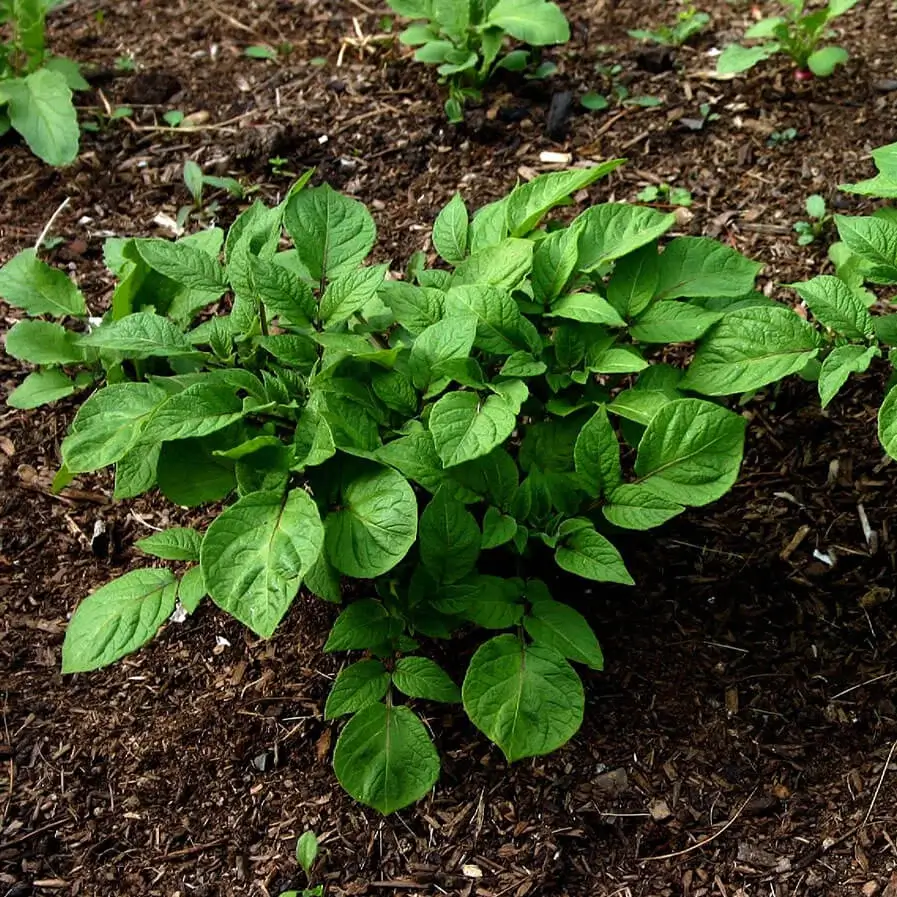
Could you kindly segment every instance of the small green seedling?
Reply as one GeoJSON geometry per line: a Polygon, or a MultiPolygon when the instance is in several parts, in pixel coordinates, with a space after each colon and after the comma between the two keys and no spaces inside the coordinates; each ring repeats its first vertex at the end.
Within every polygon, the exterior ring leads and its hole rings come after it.
{"type": "Polygon", "coordinates": [[[609,65],[599,62],[596,66],[596,72],[602,83],[603,92],[588,92],[581,97],[580,102],[583,107],[591,111],[601,111],[609,108],[612,104],[624,107],[633,106],[648,108],[660,106],[663,102],[660,98],[648,95],[631,96],[629,87],[621,80],[622,66],[618,64],[609,65]]]}
{"type": "Polygon", "coordinates": [[[283,157],[277,156],[268,159],[268,163],[274,176],[280,177],[282,176],[295,178],[296,174],[288,169],[289,160],[283,157]]]}
{"type": "Polygon", "coordinates": [[[245,190],[240,182],[233,178],[208,175],[204,174],[200,166],[194,160],[188,160],[184,166],[183,176],[184,182],[193,200],[193,204],[182,206],[179,210],[176,219],[179,227],[183,228],[192,214],[201,219],[211,219],[217,212],[220,204],[215,200],[209,203],[204,202],[204,190],[206,186],[227,191],[233,197],[241,199],[245,196],[245,190]]]}
{"type": "Polygon", "coordinates": [[[185,116],[183,110],[173,109],[165,112],[162,117],[166,124],[173,128],[176,128],[180,126],[184,120],[185,116]]]}
{"type": "Polygon", "coordinates": [[[704,31],[710,22],[710,17],[707,13],[697,10],[693,4],[689,3],[686,8],[679,12],[673,25],[661,25],[655,29],[637,29],[628,31],[629,36],[642,41],[669,47],[680,47],[687,43],[690,39],[704,31]]]}
{"type": "Polygon", "coordinates": [[[311,886],[311,873],[318,854],[318,841],[314,831],[308,830],[298,839],[296,849],[296,859],[308,879],[309,887],[300,891],[293,890],[281,893],[281,897],[323,897],[323,885],[311,886]]]}
{"type": "Polygon", "coordinates": [[[136,61],[132,55],[122,55],[115,60],[114,67],[117,72],[126,73],[131,73],[136,71],[136,61]]]}
{"type": "Polygon", "coordinates": [[[670,206],[687,207],[692,205],[693,199],[690,191],[681,187],[675,187],[665,183],[657,185],[651,185],[642,189],[637,196],[638,201],[646,203],[657,203],[670,206]]]}
{"type": "MultiPolygon", "coordinates": [[[[494,72],[503,69],[516,72],[524,71],[532,61],[531,51],[524,49],[505,50],[509,38],[534,47],[566,43],[570,38],[569,25],[560,8],[547,0],[404,0],[389,0],[389,6],[398,15],[416,20],[398,36],[402,44],[418,48],[413,56],[417,61],[438,66],[437,71],[450,92],[444,110],[450,122],[459,124],[463,119],[463,106],[467,101],[479,101],[483,87],[494,72]]],[[[536,69],[535,77],[545,77],[555,70],[547,64],[536,69]]]]}
{"type": "Polygon", "coordinates": [[[69,59],[48,54],[45,43],[46,16],[52,5],[48,0],[0,0],[0,52],[0,137],[10,130],[17,130],[35,155],[52,166],[64,166],[73,162],[77,155],[79,146],[79,130],[76,111],[72,99],[73,91],[87,90],[89,86],[82,76],[78,64],[69,59]]]}
{"type": "Polygon", "coordinates": [[[774,147],[793,141],[797,138],[798,134],[797,129],[790,127],[779,131],[773,131],[767,139],[767,146],[774,147]]]}
{"type": "Polygon", "coordinates": [[[860,0],[831,0],[822,8],[808,10],[806,0],[783,0],[785,15],[768,17],[758,21],[745,32],[744,38],[753,43],[749,47],[738,44],[728,45],[718,59],[717,70],[719,74],[737,74],[747,71],[766,59],[781,53],[790,57],[795,67],[794,78],[802,81],[831,76],[836,67],[847,62],[849,55],[843,47],[833,45],[819,46],[833,34],[828,27],[832,20],[850,10],[860,0]]]}
{"type": "Polygon", "coordinates": [[[267,45],[252,45],[244,48],[244,55],[249,58],[264,60],[277,60],[278,54],[276,49],[267,45]]]}
{"type": "Polygon", "coordinates": [[[809,221],[799,221],[795,223],[794,230],[798,235],[798,244],[802,246],[810,245],[821,236],[832,217],[828,211],[824,198],[818,194],[813,194],[806,199],[805,206],[809,221]]]}

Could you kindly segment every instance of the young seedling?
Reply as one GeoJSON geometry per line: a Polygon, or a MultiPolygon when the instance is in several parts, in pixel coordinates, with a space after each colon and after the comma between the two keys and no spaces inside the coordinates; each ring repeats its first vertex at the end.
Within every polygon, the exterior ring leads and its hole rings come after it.
{"type": "MultiPolygon", "coordinates": [[[[438,66],[437,71],[450,94],[444,105],[449,122],[458,123],[463,120],[463,108],[466,102],[480,100],[484,86],[496,70],[525,71],[532,59],[531,51],[524,49],[508,50],[506,44],[512,39],[535,48],[568,42],[570,35],[569,26],[559,6],[547,0],[495,0],[485,3],[480,0],[388,0],[390,6],[397,15],[416,20],[399,35],[400,43],[417,48],[414,57],[417,61],[438,66]]],[[[547,63],[535,77],[546,77],[553,70],[547,63]]]]}
{"type": "Polygon", "coordinates": [[[281,897],[322,897],[324,889],[322,884],[311,886],[312,878],[311,874],[318,854],[318,842],[314,831],[308,830],[298,839],[296,849],[296,860],[305,873],[309,886],[301,891],[292,890],[281,893],[281,897]]]}
{"type": "Polygon", "coordinates": [[[33,153],[52,166],[66,166],[75,160],[79,145],[79,131],[76,111],[72,101],[72,92],[89,89],[89,85],[81,75],[78,64],[70,59],[49,54],[45,45],[45,19],[50,4],[42,0],[0,0],[0,31],[6,35],[5,41],[0,37],[0,137],[12,128],[21,135],[33,153]]]}
{"type": "Polygon", "coordinates": [[[850,10],[860,0],[831,0],[822,8],[807,9],[806,0],[782,0],[786,14],[761,19],[745,32],[744,38],[752,42],[750,47],[737,44],[728,45],[719,57],[717,68],[719,74],[737,74],[747,71],[766,59],[781,53],[789,56],[795,66],[794,77],[798,80],[809,80],[814,77],[830,77],[837,66],[846,63],[850,56],[841,46],[819,46],[832,35],[829,25],[834,19],[850,10]]]}
{"type": "Polygon", "coordinates": [[[675,187],[665,183],[657,185],[650,185],[642,189],[636,197],[640,202],[651,203],[658,203],[671,206],[688,207],[693,203],[693,197],[689,190],[681,187],[675,187]]]}
{"type": "Polygon", "coordinates": [[[580,102],[583,107],[591,111],[599,111],[607,109],[613,104],[624,107],[631,106],[646,108],[660,106],[663,102],[660,98],[648,95],[631,96],[629,89],[620,76],[623,70],[620,64],[607,65],[599,61],[595,68],[604,92],[588,92],[581,97],[580,102]]]}
{"type": "Polygon", "coordinates": [[[122,73],[131,73],[136,71],[136,61],[132,55],[123,55],[115,59],[114,66],[115,70],[122,73]]]}
{"type": "Polygon", "coordinates": [[[189,160],[184,165],[183,176],[184,182],[193,200],[193,204],[182,206],[177,213],[176,219],[179,227],[183,228],[192,214],[202,220],[212,219],[217,213],[220,205],[216,200],[204,204],[204,190],[206,186],[227,191],[232,196],[239,199],[244,198],[245,191],[241,183],[233,178],[208,175],[204,174],[201,167],[194,160],[189,160]]]}
{"type": "Polygon", "coordinates": [[[767,139],[767,146],[772,147],[776,147],[794,141],[798,136],[798,132],[796,128],[791,127],[778,131],[773,131],[767,139]]]}
{"type": "Polygon", "coordinates": [[[711,104],[705,102],[700,105],[699,110],[699,117],[684,117],[679,119],[679,123],[690,130],[695,131],[703,131],[712,122],[719,120],[719,114],[713,111],[711,104]]]}
{"type": "Polygon", "coordinates": [[[690,2],[685,8],[679,12],[673,25],[662,25],[655,29],[637,29],[628,31],[629,36],[642,41],[668,47],[677,48],[683,46],[693,37],[704,31],[710,22],[710,18],[708,14],[699,10],[690,2]]]}
{"type": "Polygon", "coordinates": [[[818,239],[832,219],[832,215],[828,212],[824,198],[818,194],[813,194],[806,199],[805,206],[809,221],[799,221],[794,224],[794,230],[798,235],[797,243],[802,246],[810,245],[818,239]]]}

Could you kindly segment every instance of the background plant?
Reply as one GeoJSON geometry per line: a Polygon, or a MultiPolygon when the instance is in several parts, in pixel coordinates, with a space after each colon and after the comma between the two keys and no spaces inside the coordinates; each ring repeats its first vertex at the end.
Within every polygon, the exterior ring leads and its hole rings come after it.
{"type": "Polygon", "coordinates": [[[61,167],[72,162],[78,153],[79,135],[76,111],[72,102],[72,91],[89,89],[75,61],[49,54],[45,44],[46,15],[54,4],[45,0],[0,0],[0,25],[8,34],[7,42],[0,42],[0,137],[12,128],[20,134],[34,153],[48,164],[61,167]]]}
{"type": "Polygon", "coordinates": [[[401,33],[399,39],[405,45],[417,47],[415,60],[436,66],[443,83],[448,84],[449,96],[445,104],[446,115],[454,124],[463,120],[463,106],[467,101],[480,99],[482,88],[495,70],[523,71],[531,62],[531,51],[524,49],[506,50],[507,39],[511,38],[533,47],[565,43],[570,39],[569,26],[559,6],[546,0],[389,0],[389,5],[398,15],[417,20],[401,33]]]}
{"type": "Polygon", "coordinates": [[[785,14],[761,19],[745,32],[744,39],[757,42],[748,47],[738,44],[728,45],[719,57],[717,69],[720,74],[738,74],[779,53],[783,53],[790,57],[796,68],[795,78],[829,77],[838,65],[844,64],[849,58],[847,51],[838,46],[820,46],[832,33],[829,27],[832,20],[850,10],[860,0],[830,0],[824,7],[807,9],[806,0],[782,0],[785,14]]]}
{"type": "Polygon", "coordinates": [[[629,36],[642,41],[670,47],[679,47],[684,45],[692,38],[704,31],[710,23],[710,15],[698,10],[692,3],[688,3],[685,8],[677,13],[675,22],[671,25],[661,25],[654,29],[636,29],[628,31],[629,36]]]}
{"type": "Polygon", "coordinates": [[[805,209],[810,221],[799,221],[794,224],[794,230],[798,235],[798,244],[803,246],[811,244],[820,237],[831,220],[831,215],[827,209],[825,200],[819,193],[808,196],[805,202],[805,209]]]}
{"type": "Polygon", "coordinates": [[[612,203],[593,206],[566,226],[544,221],[548,212],[620,165],[617,159],[597,167],[544,175],[471,215],[459,195],[438,215],[432,237],[440,267],[414,256],[405,280],[387,279],[387,265],[364,264],[377,238],[373,219],[361,203],[323,187],[295,188],[276,209],[255,202],[225,233],[216,228],[178,240],[138,239],[107,242],[106,261],[120,279],[104,320],[88,319],[85,299],[67,277],[25,251],[0,270],[0,296],[32,315],[75,318],[74,328],[35,318],[17,323],[6,337],[9,354],[39,366],[9,400],[30,408],[84,386],[65,371],[87,364],[84,376],[105,381],[81,406],[62,445],[61,482],[77,474],[114,466],[117,498],[157,489],[179,506],[227,503],[205,533],[177,527],[138,541],[143,553],[187,567],[134,569],[84,599],[71,619],[63,647],[63,672],[85,672],[110,663],[150,640],[176,607],[192,613],[205,595],[262,637],[271,637],[302,585],[325,600],[340,602],[342,578],[364,581],[334,623],[325,650],[364,652],[338,674],[324,711],[328,720],[348,716],[333,753],[336,777],[353,796],[387,814],[423,796],[439,777],[439,757],[415,708],[418,701],[461,702],[470,720],[512,760],[554,751],[572,737],[582,721],[585,693],[572,663],[600,671],[604,661],[597,637],[579,610],[555,597],[570,591],[562,575],[630,586],[634,581],[610,537],[622,530],[647,530],[725,495],[737,478],[743,450],[745,418],[695,393],[732,392],[727,365],[709,374],[705,352],[699,377],[660,361],[665,345],[695,341],[732,318],[794,315],[753,291],[760,266],[710,238],[679,237],[659,246],[676,217],[650,208],[612,203]],[[488,633],[470,659],[461,689],[423,650],[426,641],[478,630],[488,633]],[[280,250],[284,227],[294,247],[280,250]]]}

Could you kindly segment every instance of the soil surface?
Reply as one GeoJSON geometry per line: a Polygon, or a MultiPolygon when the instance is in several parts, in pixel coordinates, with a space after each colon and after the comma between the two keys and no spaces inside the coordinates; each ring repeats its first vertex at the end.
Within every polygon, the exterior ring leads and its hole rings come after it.
{"type": "MultiPolygon", "coordinates": [[[[58,669],[66,619],[87,592],[140,562],[133,541],[173,522],[204,523],[151,497],[113,505],[109,478],[81,478],[59,497],[48,490],[74,402],[31,413],[0,410],[0,895],[268,896],[306,884],[292,857],[297,835],[311,827],[323,843],[318,872],[327,894],[584,895],[833,895],[897,897],[897,642],[895,465],[886,463],[875,436],[875,415],[884,384],[883,368],[858,382],[822,413],[810,385],[796,382],[748,407],[752,420],[743,477],[726,500],[621,545],[638,585],[631,589],[558,584],[595,625],[608,660],[604,674],[586,674],[586,724],[564,750],[510,767],[457,710],[429,718],[444,765],[438,787],[418,805],[385,819],[349,800],[329,767],[336,725],[322,721],[324,699],[341,661],[320,651],[335,610],[303,596],[273,639],[262,643],[209,604],[109,671],[63,678],[58,669]]],[[[738,37],[752,16],[749,3],[700,2],[714,19],[710,30],[670,59],[648,58],[626,31],[671,20],[679,7],[632,0],[564,3],[575,33],[570,46],[545,52],[559,72],[545,83],[513,78],[496,84],[460,128],[445,124],[436,77],[399,47],[375,0],[270,0],[181,2],[76,0],[51,15],[51,46],[91,67],[93,91],[79,96],[83,120],[97,122],[73,167],[52,171],[8,137],[0,146],[0,262],[35,242],[63,201],[47,236],[61,238],[47,257],[74,274],[95,312],[103,308],[113,284],[101,261],[105,235],[171,235],[165,220],[190,201],[180,175],[188,157],[274,201],[304,168],[370,205],[380,230],[377,255],[399,266],[426,243],[435,214],[457,189],[479,206],[548,166],[541,153],[569,153],[572,164],[625,155],[630,163],[590,191],[590,201],[633,200],[643,186],[666,183],[691,189],[695,203],[680,219],[680,233],[712,235],[767,264],[760,281],[768,291],[825,271],[828,234],[810,247],[797,247],[792,229],[808,193],[821,192],[837,210],[861,211],[864,204],[835,187],[874,173],[866,154],[895,138],[897,7],[888,0],[864,0],[837,24],[852,61],[828,81],[799,82],[775,59],[741,79],[716,80],[712,50],[738,37]],[[612,87],[598,64],[615,65],[632,96],[658,96],[663,104],[586,111],[577,98],[612,87]],[[285,49],[276,60],[248,59],[243,50],[258,43],[285,49]],[[162,116],[173,109],[192,117],[193,129],[167,127],[162,116]],[[704,102],[719,116],[698,131],[691,128],[704,102]],[[569,117],[549,114],[563,105],[563,91],[573,94],[569,117]],[[111,120],[105,112],[129,106],[132,116],[111,120]]],[[[9,392],[26,373],[3,355],[0,388],[9,392]]],[[[211,190],[224,225],[239,213],[241,202],[211,190]]],[[[460,644],[451,665],[457,678],[474,644],[460,644]]],[[[16,316],[0,305],[3,329],[16,316]]]]}

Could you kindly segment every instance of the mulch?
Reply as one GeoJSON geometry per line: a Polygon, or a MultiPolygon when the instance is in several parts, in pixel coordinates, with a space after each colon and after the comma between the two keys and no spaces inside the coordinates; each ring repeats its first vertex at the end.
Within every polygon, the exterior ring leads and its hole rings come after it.
{"type": "MultiPolygon", "coordinates": [[[[87,592],[141,562],[132,543],[155,527],[206,520],[151,497],[113,504],[108,476],[82,477],[59,497],[48,489],[74,401],[36,412],[0,410],[0,895],[272,896],[306,883],[293,858],[296,837],[312,827],[323,844],[318,872],[328,894],[542,895],[897,896],[897,644],[895,470],[875,440],[875,416],[887,373],[882,363],[821,412],[812,385],[796,381],[751,402],[748,450],[741,480],[723,501],[620,543],[638,585],[628,589],[558,580],[553,587],[588,615],[602,641],[608,668],[586,675],[587,717],[581,732],[558,753],[509,766],[457,709],[424,708],[444,762],[437,789],[417,805],[385,819],[351,801],[336,784],[329,761],[337,726],[322,719],[324,699],[341,660],[321,653],[334,609],[302,595],[274,639],[263,642],[207,604],[183,624],[168,624],[156,642],[106,671],[62,679],[58,667],[66,619],[87,592]]],[[[174,3],[78,0],[51,16],[53,48],[94,67],[94,90],[78,98],[100,129],[86,134],[75,166],[49,170],[8,137],[0,146],[0,262],[33,243],[66,198],[49,234],[62,239],[48,256],[74,274],[95,312],[105,307],[113,282],[101,263],[106,235],[169,235],[163,220],[190,200],[180,177],[185,159],[239,179],[265,201],[275,201],[291,183],[268,160],[293,173],[315,166],[316,178],[365,201],[379,225],[378,257],[400,268],[427,240],[434,216],[457,189],[479,206],[545,167],[542,152],[568,153],[573,163],[625,155],[630,163],[590,191],[590,201],[631,200],[648,183],[688,187],[695,199],[678,232],[710,235],[765,263],[762,289],[786,296],[781,285],[824,272],[830,233],[808,248],[797,247],[792,228],[809,193],[821,192],[835,210],[854,214],[872,207],[835,187],[872,174],[868,151],[895,139],[894,4],[867,0],[837,24],[853,59],[829,81],[797,83],[777,61],[736,80],[714,80],[710,50],[738,37],[750,8],[717,0],[699,4],[714,16],[712,30],[659,66],[625,32],[654,24],[661,10],[636,0],[563,4],[574,26],[571,45],[545,53],[560,69],[550,81],[499,80],[460,128],[445,123],[436,79],[397,46],[382,8],[361,0],[174,3]],[[630,94],[658,96],[663,105],[587,112],[577,98],[611,87],[597,63],[618,63],[630,94]],[[260,43],[291,48],[274,62],[249,59],[243,49],[260,43]],[[682,123],[707,102],[720,117],[698,132],[682,123]],[[161,130],[165,111],[190,114],[197,128],[161,130]],[[133,117],[111,121],[102,112],[125,104],[133,117]],[[136,72],[122,71],[117,59],[134,58],[136,72]],[[795,140],[772,138],[793,127],[795,140]]],[[[0,358],[1,388],[11,390],[25,373],[6,356],[0,358]]],[[[476,643],[462,641],[446,660],[457,679],[476,643]]],[[[240,202],[213,192],[224,225],[239,213],[240,202]]],[[[0,305],[4,328],[16,315],[0,305]]]]}

